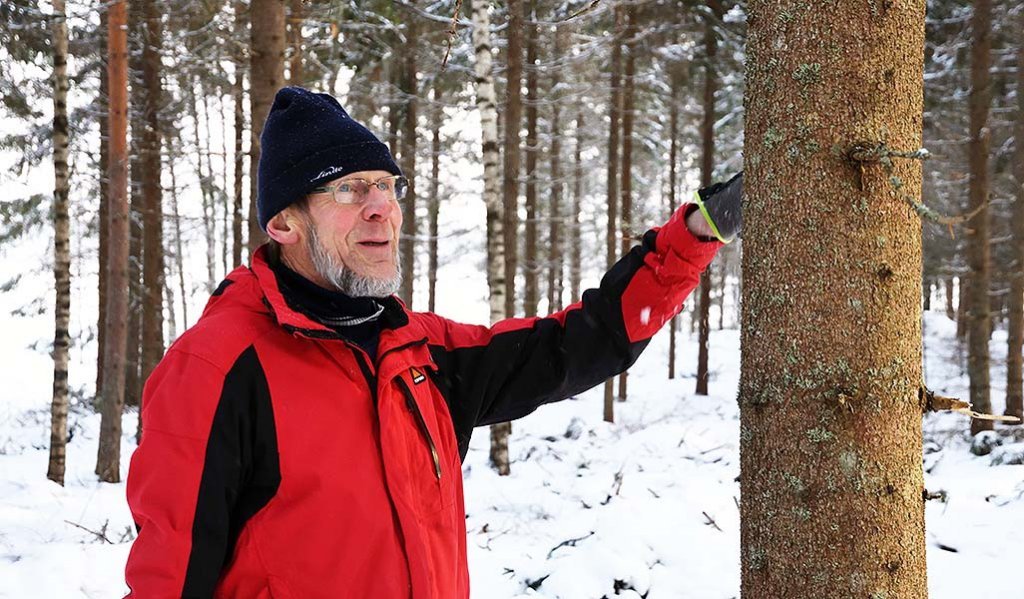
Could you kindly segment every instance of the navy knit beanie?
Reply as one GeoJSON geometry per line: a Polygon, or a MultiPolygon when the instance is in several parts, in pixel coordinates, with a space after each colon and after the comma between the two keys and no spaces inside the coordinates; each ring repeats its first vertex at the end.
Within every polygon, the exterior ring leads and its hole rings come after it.
{"type": "Polygon", "coordinates": [[[349,116],[336,99],[327,94],[311,92],[300,87],[285,87],[278,91],[265,123],[260,139],[260,156],[258,168],[257,218],[260,226],[265,232],[268,220],[316,187],[326,182],[354,172],[374,170],[383,170],[398,176],[402,174],[386,146],[367,129],[349,116]]]}

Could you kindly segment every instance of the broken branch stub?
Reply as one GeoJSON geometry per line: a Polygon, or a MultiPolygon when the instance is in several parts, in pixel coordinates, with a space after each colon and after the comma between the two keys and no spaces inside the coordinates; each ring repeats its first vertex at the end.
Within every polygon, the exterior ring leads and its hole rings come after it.
{"type": "Polygon", "coordinates": [[[941,396],[934,393],[926,387],[922,386],[920,389],[924,411],[949,411],[961,413],[976,419],[1015,423],[1022,422],[1019,418],[1012,416],[987,414],[978,412],[971,409],[971,404],[956,398],[941,396]]]}

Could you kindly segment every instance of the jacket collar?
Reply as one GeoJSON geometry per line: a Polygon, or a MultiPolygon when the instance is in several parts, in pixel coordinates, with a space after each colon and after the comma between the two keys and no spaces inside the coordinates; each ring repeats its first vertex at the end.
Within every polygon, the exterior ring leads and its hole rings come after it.
{"type": "MultiPolygon", "coordinates": [[[[251,260],[250,269],[255,276],[263,296],[263,302],[280,325],[291,333],[315,339],[344,339],[342,335],[300,312],[291,308],[287,303],[278,284],[277,278],[270,264],[269,248],[268,244],[263,244],[254,252],[251,260]]],[[[426,336],[421,326],[410,321],[409,312],[402,300],[393,295],[381,300],[384,310],[380,317],[381,333],[378,355],[402,345],[416,342],[426,336]]]]}

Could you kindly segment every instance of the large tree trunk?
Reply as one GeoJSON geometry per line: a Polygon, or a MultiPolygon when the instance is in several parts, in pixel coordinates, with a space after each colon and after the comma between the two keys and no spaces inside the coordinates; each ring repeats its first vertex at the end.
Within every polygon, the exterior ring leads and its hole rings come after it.
{"type": "Polygon", "coordinates": [[[1024,389],[1022,385],[1024,363],[1024,33],[1024,10],[1019,15],[1019,25],[1021,29],[1017,30],[1017,117],[1015,141],[1015,183],[1016,199],[1013,215],[1013,244],[1015,251],[1015,259],[1011,272],[1010,294],[1007,301],[1008,323],[1006,415],[1024,418],[1024,389]]]}
{"type": "Polygon", "coordinates": [[[853,163],[848,151],[858,142],[906,151],[921,147],[925,0],[877,5],[875,12],[858,3],[819,3],[810,11],[799,2],[750,2],[747,60],[744,229],[740,406],[741,412],[741,595],[750,598],[892,597],[922,599],[927,596],[925,552],[920,389],[921,381],[921,221],[896,195],[890,174],[903,182],[901,192],[920,198],[921,170],[917,161],[895,159],[891,174],[878,162],[853,163]]]}
{"type": "MultiPolygon", "coordinates": [[[[620,139],[620,119],[622,95],[621,84],[622,72],[622,51],[621,46],[625,12],[621,5],[614,7],[615,29],[612,39],[609,82],[610,94],[609,108],[610,122],[609,126],[608,159],[606,178],[607,207],[606,266],[610,269],[617,257],[618,200],[618,175],[620,139]]],[[[607,422],[614,422],[614,376],[605,381],[603,419],[607,422]]]]}
{"type": "Polygon", "coordinates": [[[438,264],[438,229],[440,198],[440,165],[441,141],[440,130],[444,120],[443,104],[443,88],[440,77],[434,80],[433,91],[433,105],[431,109],[431,183],[429,203],[428,226],[429,230],[428,249],[428,312],[434,312],[436,301],[436,288],[438,264]]]}
{"type": "MultiPolygon", "coordinates": [[[[550,133],[550,147],[549,152],[551,185],[549,211],[548,292],[548,312],[554,312],[562,308],[564,253],[562,227],[564,217],[562,213],[563,191],[565,186],[562,180],[561,159],[561,108],[558,97],[561,80],[561,68],[551,68],[550,93],[551,110],[550,133]]],[[[554,59],[564,61],[569,45],[569,27],[556,25],[554,33],[555,41],[554,59]]]]}
{"type": "MultiPolygon", "coordinates": [[[[143,0],[143,16],[145,20],[143,58],[143,80],[145,91],[142,120],[144,124],[140,163],[143,170],[142,192],[143,202],[143,241],[144,251],[143,274],[142,343],[141,378],[145,381],[164,354],[163,328],[163,297],[164,287],[163,216],[161,177],[161,125],[159,115],[162,103],[161,72],[162,25],[160,12],[155,4],[155,0],[143,0]]],[[[137,437],[141,441],[142,423],[142,411],[140,407],[137,437]]]]}
{"type": "MultiPolygon", "coordinates": [[[[484,195],[487,217],[487,272],[489,295],[490,321],[494,323],[504,318],[507,305],[504,297],[506,292],[505,278],[507,271],[504,258],[503,213],[499,162],[496,98],[492,68],[491,39],[488,1],[478,0],[473,3],[473,43],[475,50],[476,101],[481,117],[484,172],[484,195]]],[[[510,431],[510,423],[492,425],[490,458],[500,474],[507,475],[509,471],[507,438],[510,431]]]]}
{"type": "Polygon", "coordinates": [[[285,0],[252,0],[250,6],[251,40],[250,49],[250,152],[250,202],[248,236],[249,256],[267,238],[258,224],[256,206],[258,197],[257,178],[260,149],[260,139],[266,118],[275,96],[284,79],[285,28],[285,0]]]}
{"type": "MultiPolygon", "coordinates": [[[[968,321],[968,350],[969,400],[975,410],[984,413],[991,413],[990,386],[990,360],[988,344],[991,331],[990,300],[989,295],[991,272],[989,236],[989,213],[987,205],[990,188],[988,157],[990,137],[988,121],[991,98],[990,58],[991,40],[991,0],[979,0],[973,3],[971,59],[971,90],[969,98],[970,126],[969,158],[970,178],[969,191],[970,209],[979,211],[968,224],[968,259],[971,275],[968,321]]],[[[993,430],[993,421],[972,418],[970,429],[972,435],[984,430],[993,430]]]]}
{"type": "MultiPolygon", "coordinates": [[[[537,131],[538,111],[537,26],[532,23],[526,26],[526,85],[527,89],[526,114],[525,183],[525,195],[526,213],[523,268],[524,284],[524,316],[531,317],[537,315],[539,299],[538,218],[537,179],[538,146],[537,131]]],[[[528,5],[531,21],[535,21],[535,0],[529,0],[528,5]]]]}
{"type": "MultiPolygon", "coordinates": [[[[725,12],[718,0],[708,0],[707,4],[714,18],[707,18],[704,31],[705,57],[705,83],[703,93],[703,118],[701,126],[701,139],[702,145],[700,181],[701,188],[711,184],[713,176],[715,145],[714,133],[715,111],[715,96],[717,85],[717,43],[715,24],[725,12]]],[[[710,332],[709,320],[713,269],[710,265],[701,273],[699,295],[699,331],[698,360],[696,378],[696,395],[708,395],[708,348],[710,332]]]]}
{"type": "Polygon", "coordinates": [[[507,7],[509,15],[507,44],[506,97],[504,116],[504,168],[502,185],[504,210],[504,248],[506,293],[505,298],[506,306],[505,311],[508,317],[515,316],[515,281],[518,258],[518,207],[520,164],[520,128],[522,116],[521,84],[523,68],[523,33],[524,25],[522,0],[507,0],[507,7]]]}
{"type": "Polygon", "coordinates": [[[109,6],[108,21],[109,141],[110,174],[108,268],[106,353],[101,398],[101,423],[96,472],[102,482],[120,482],[120,453],[122,412],[124,403],[125,351],[127,338],[125,324],[128,318],[128,304],[127,300],[129,240],[127,126],[127,25],[126,4],[125,0],[117,0],[109,6]]]}
{"type": "Polygon", "coordinates": [[[55,179],[53,210],[54,230],[55,324],[53,355],[54,366],[52,390],[50,447],[47,478],[63,486],[65,470],[69,395],[68,384],[70,297],[71,292],[69,198],[67,93],[69,88],[67,72],[68,36],[64,0],[54,0],[52,21],[54,113],[53,122],[54,169],[55,179]]]}
{"type": "MultiPolygon", "coordinates": [[[[418,86],[416,77],[417,73],[418,17],[409,10],[406,20],[407,29],[401,76],[401,87],[403,108],[400,158],[401,167],[410,182],[406,198],[402,201],[403,223],[403,231],[401,243],[401,256],[403,276],[400,295],[412,309],[416,271],[415,252],[418,230],[418,223],[416,215],[416,159],[417,137],[416,131],[418,86]]],[[[415,5],[415,0],[410,0],[410,4],[415,5]]]]}
{"type": "MultiPolygon", "coordinates": [[[[627,52],[623,85],[622,148],[622,165],[620,179],[621,211],[620,229],[621,255],[628,253],[634,241],[634,229],[632,219],[633,137],[635,82],[635,69],[637,46],[635,38],[637,34],[637,13],[635,5],[630,4],[626,10],[625,48],[627,52]]],[[[619,375],[618,400],[626,401],[628,371],[619,375]]]]}

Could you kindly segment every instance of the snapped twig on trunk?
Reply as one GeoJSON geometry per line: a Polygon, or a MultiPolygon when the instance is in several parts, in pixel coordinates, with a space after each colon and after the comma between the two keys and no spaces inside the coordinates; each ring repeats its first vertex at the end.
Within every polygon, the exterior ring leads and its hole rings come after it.
{"type": "Polygon", "coordinates": [[[974,411],[970,403],[954,398],[937,395],[926,387],[922,385],[919,390],[922,407],[924,411],[951,411],[965,414],[975,419],[996,421],[1014,423],[1019,423],[1020,419],[1014,416],[998,415],[986,414],[974,411]]]}

